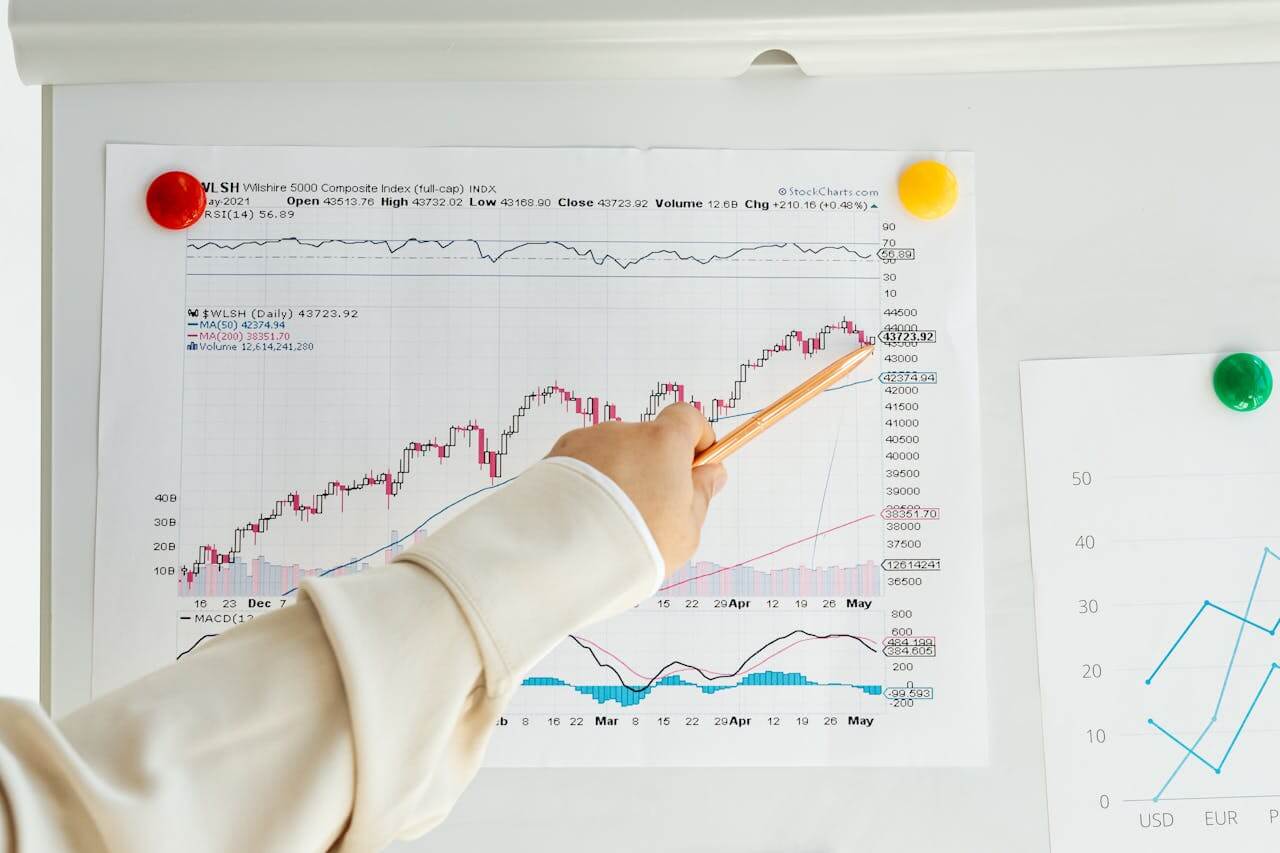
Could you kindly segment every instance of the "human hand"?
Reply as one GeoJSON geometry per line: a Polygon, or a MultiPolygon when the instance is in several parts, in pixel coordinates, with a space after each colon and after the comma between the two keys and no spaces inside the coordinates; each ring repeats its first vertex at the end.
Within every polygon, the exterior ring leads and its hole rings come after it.
{"type": "Polygon", "coordinates": [[[646,523],[665,562],[668,574],[685,564],[696,549],[710,500],[723,488],[728,476],[723,465],[716,463],[690,468],[694,455],[714,442],[715,434],[707,419],[690,404],[680,403],[665,407],[653,421],[642,423],[608,422],[567,432],[555,443],[548,456],[571,457],[587,463],[613,480],[632,500],[646,523]]]}

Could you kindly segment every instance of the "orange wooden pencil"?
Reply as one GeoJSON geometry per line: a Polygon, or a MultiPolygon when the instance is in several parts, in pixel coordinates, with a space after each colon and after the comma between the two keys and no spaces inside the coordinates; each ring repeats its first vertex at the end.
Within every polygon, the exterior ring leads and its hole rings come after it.
{"type": "Polygon", "coordinates": [[[872,354],[875,345],[866,344],[824,368],[752,416],[735,429],[695,456],[692,463],[693,467],[723,460],[753,440],[770,427],[821,393],[829,389],[852,372],[872,354]]]}

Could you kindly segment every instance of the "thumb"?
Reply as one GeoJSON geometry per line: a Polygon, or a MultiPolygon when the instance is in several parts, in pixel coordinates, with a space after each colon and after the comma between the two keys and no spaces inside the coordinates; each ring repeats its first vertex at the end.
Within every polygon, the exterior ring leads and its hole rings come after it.
{"type": "Polygon", "coordinates": [[[693,492],[693,501],[692,508],[695,523],[700,529],[704,521],[710,501],[722,490],[728,479],[727,471],[721,463],[712,463],[692,468],[693,492]]]}

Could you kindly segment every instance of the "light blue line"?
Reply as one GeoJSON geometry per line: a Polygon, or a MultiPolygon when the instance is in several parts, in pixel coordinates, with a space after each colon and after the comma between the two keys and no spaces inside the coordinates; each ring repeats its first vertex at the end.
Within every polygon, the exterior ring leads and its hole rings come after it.
{"type": "Polygon", "coordinates": [[[837,452],[842,424],[842,415],[837,424],[837,428],[820,503],[813,544],[811,551],[810,567],[816,570],[816,550],[818,546],[818,535],[822,528],[822,521],[832,473],[837,452]]]}
{"type": "Polygon", "coordinates": [[[1231,674],[1238,656],[1240,646],[1246,626],[1250,623],[1249,617],[1255,600],[1257,591],[1265,565],[1268,551],[1264,549],[1246,605],[1245,612],[1241,622],[1220,692],[1213,711],[1212,720],[1216,720],[1222,704],[1231,674]]]}
{"type": "Polygon", "coordinates": [[[1243,616],[1237,614],[1206,599],[1145,682],[1148,686],[1177,648],[1206,609],[1216,610],[1240,621],[1237,637],[1225,671],[1219,694],[1213,711],[1207,724],[1190,748],[1151,718],[1147,721],[1185,751],[1183,757],[1153,798],[1156,803],[1179,774],[1192,755],[1218,774],[1221,770],[1260,698],[1276,667],[1273,663],[1219,763],[1215,766],[1198,753],[1198,747],[1217,721],[1236,662],[1246,626],[1251,626],[1273,637],[1280,628],[1280,618],[1270,630],[1251,620],[1250,616],[1268,556],[1278,556],[1268,547],[1263,551],[1243,616]]]}
{"type": "MultiPolygon", "coordinates": [[[[1153,798],[1153,802],[1158,802],[1165,791],[1172,783],[1194,753],[1194,748],[1199,746],[1200,743],[1209,731],[1209,727],[1205,728],[1193,744],[1193,749],[1185,752],[1178,764],[1153,798]]],[[[1149,720],[1153,725],[1155,720],[1149,720]]]]}
{"type": "MultiPolygon", "coordinates": [[[[1168,737],[1185,750],[1187,754],[1184,758],[1184,764],[1186,758],[1195,757],[1209,768],[1217,773],[1217,768],[1207,760],[1200,755],[1196,750],[1200,741],[1205,735],[1203,731],[1195,743],[1189,746],[1153,719],[1149,718],[1148,722],[1162,733],[1168,737]]],[[[1173,781],[1171,776],[1169,781],[1173,781]]]]}

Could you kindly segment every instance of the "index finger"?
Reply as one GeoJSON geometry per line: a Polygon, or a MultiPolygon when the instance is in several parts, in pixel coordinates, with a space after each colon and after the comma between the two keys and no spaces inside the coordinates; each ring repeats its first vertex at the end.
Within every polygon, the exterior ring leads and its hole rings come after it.
{"type": "Polygon", "coordinates": [[[658,413],[654,423],[660,423],[677,430],[693,444],[694,452],[700,452],[715,442],[716,438],[714,430],[705,416],[689,403],[676,403],[667,406],[658,413]]]}

